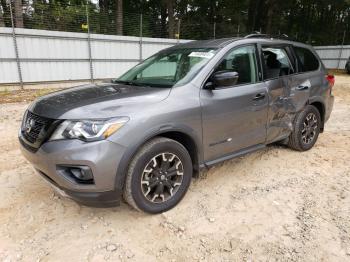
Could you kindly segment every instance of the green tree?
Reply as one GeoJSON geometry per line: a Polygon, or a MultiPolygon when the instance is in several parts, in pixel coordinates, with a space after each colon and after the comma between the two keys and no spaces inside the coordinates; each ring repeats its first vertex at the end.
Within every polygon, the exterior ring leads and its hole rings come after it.
{"type": "MultiPolygon", "coordinates": [[[[142,32],[144,36],[157,37],[174,37],[177,30],[177,21],[181,20],[180,34],[181,38],[194,39],[207,39],[215,37],[232,37],[258,31],[274,35],[281,34],[286,34],[298,39],[315,45],[340,44],[346,31],[345,43],[350,43],[350,0],[216,0],[101,0],[94,2],[82,0],[12,0],[16,18],[15,25],[19,27],[80,32],[86,32],[86,27],[82,26],[87,23],[85,9],[88,2],[91,32],[103,34],[120,34],[138,36],[140,32],[140,14],[143,14],[142,32]]],[[[9,18],[9,6],[7,0],[0,0],[0,25],[11,26],[9,18]]]]}

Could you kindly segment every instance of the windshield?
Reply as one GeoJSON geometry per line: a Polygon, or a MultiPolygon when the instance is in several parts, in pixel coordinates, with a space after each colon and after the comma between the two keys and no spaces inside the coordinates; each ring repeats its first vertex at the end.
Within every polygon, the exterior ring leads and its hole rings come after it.
{"type": "Polygon", "coordinates": [[[216,49],[198,48],[192,48],[188,49],[184,49],[168,50],[158,53],[136,66],[114,81],[114,82],[119,83],[156,87],[171,87],[175,85],[181,85],[189,82],[216,53],[216,49]]]}

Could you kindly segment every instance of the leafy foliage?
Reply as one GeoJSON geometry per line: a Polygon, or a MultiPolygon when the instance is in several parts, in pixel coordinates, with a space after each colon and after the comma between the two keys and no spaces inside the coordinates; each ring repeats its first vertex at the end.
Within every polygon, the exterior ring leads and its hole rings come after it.
{"type": "MultiPolygon", "coordinates": [[[[30,28],[79,32],[85,32],[87,20],[86,13],[86,2],[88,5],[90,32],[106,34],[120,34],[120,27],[118,32],[118,26],[122,26],[123,35],[140,36],[140,16],[142,12],[142,36],[159,37],[172,37],[177,36],[180,30],[180,37],[188,39],[202,39],[237,36],[257,31],[274,35],[286,34],[298,40],[317,45],[332,44],[341,44],[345,33],[345,43],[350,43],[350,0],[229,0],[123,0],[123,10],[118,10],[118,3],[122,0],[12,0],[15,2],[20,1],[23,5],[24,28],[30,28]]],[[[9,14],[8,1],[0,0],[0,25],[10,26],[9,14]]],[[[18,17],[22,12],[15,12],[18,17]]]]}

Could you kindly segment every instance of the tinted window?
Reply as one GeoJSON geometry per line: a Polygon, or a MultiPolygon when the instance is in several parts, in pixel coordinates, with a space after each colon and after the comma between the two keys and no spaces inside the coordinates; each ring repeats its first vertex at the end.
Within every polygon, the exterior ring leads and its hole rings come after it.
{"type": "Polygon", "coordinates": [[[298,47],[294,47],[295,51],[296,54],[299,60],[299,67],[300,67],[299,71],[303,72],[314,71],[318,69],[319,67],[319,61],[311,51],[307,49],[298,47]]]}
{"type": "Polygon", "coordinates": [[[257,67],[256,60],[257,62],[255,48],[254,46],[245,46],[234,49],[227,54],[219,65],[215,71],[226,71],[237,72],[239,76],[237,84],[246,84],[253,83],[257,82],[257,67]]]}
{"type": "Polygon", "coordinates": [[[284,48],[266,47],[265,46],[262,50],[264,59],[265,75],[265,79],[270,79],[277,78],[281,76],[292,74],[294,73],[294,71],[286,51],[284,48]]]}

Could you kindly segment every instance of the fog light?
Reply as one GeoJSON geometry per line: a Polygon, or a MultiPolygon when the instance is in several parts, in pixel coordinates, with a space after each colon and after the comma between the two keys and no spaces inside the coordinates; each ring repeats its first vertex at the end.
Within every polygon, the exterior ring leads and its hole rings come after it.
{"type": "Polygon", "coordinates": [[[89,180],[93,179],[92,175],[91,170],[86,170],[79,168],[71,168],[70,171],[73,175],[74,176],[78,179],[81,180],[89,180]]]}
{"type": "Polygon", "coordinates": [[[72,179],[76,182],[82,184],[94,184],[94,180],[92,171],[91,170],[88,166],[58,166],[57,169],[61,174],[70,179],[72,179]]]}

